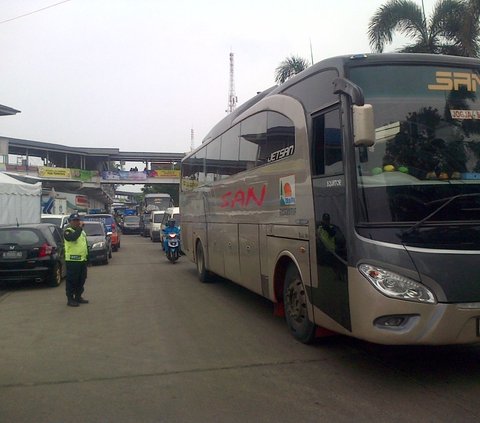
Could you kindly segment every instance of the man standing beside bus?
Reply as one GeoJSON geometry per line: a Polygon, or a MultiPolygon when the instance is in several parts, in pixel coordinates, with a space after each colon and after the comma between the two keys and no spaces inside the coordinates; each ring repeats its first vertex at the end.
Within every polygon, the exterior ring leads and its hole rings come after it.
{"type": "Polygon", "coordinates": [[[78,307],[79,305],[89,303],[82,296],[87,275],[88,246],[86,234],[83,228],[83,224],[77,212],[70,215],[69,224],[64,231],[65,246],[66,276],[66,287],[67,305],[73,307],[78,307]]]}

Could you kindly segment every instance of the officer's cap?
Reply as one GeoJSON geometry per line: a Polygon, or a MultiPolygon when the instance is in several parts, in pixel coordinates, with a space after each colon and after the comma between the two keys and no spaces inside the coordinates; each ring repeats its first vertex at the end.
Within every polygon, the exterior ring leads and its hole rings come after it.
{"type": "Polygon", "coordinates": [[[79,214],[77,213],[72,213],[69,217],[69,221],[77,220],[81,220],[81,218],[79,214]]]}

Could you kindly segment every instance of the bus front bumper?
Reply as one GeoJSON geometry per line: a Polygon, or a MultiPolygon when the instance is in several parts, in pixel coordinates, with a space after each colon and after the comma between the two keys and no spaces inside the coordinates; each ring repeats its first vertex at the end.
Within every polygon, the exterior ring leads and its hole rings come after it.
{"type": "MultiPolygon", "coordinates": [[[[480,302],[451,304],[445,303],[429,304],[390,298],[377,291],[355,268],[349,268],[349,294],[351,325],[352,331],[341,330],[326,319],[327,324],[323,325],[317,321],[321,326],[374,343],[394,345],[434,345],[467,344],[480,342],[480,302]]],[[[319,311],[319,320],[325,320],[320,317],[322,311],[315,308],[316,316],[319,311]]]]}

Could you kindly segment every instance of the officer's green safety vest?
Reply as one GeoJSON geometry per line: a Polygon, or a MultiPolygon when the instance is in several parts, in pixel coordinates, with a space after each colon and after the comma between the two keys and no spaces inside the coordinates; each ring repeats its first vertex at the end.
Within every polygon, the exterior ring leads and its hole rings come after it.
{"type": "MultiPolygon", "coordinates": [[[[69,241],[65,240],[65,261],[87,261],[88,253],[88,247],[86,235],[85,231],[82,230],[80,237],[74,241],[69,241]]],[[[64,230],[72,232],[74,231],[71,227],[64,230]]]]}

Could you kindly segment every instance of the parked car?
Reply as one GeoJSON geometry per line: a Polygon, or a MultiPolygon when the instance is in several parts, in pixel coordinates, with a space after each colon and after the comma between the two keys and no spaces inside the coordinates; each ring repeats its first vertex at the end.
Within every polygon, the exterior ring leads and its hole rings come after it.
{"type": "Polygon", "coordinates": [[[164,211],[152,211],[150,215],[150,238],[152,242],[160,241],[161,239],[161,226],[164,214],[164,211]]]}
{"type": "Polygon", "coordinates": [[[55,287],[61,284],[62,279],[66,276],[66,269],[64,257],[64,242],[62,230],[56,225],[49,223],[13,225],[0,227],[0,281],[23,281],[32,280],[45,283],[49,286],[55,287]]]}
{"type": "Polygon", "coordinates": [[[69,215],[64,215],[46,214],[42,214],[41,217],[41,222],[44,223],[51,223],[56,225],[60,227],[59,228],[63,230],[68,224],[69,215]]]}
{"type": "Polygon", "coordinates": [[[112,249],[111,236],[106,234],[104,226],[101,222],[89,221],[84,221],[84,225],[83,228],[87,236],[88,247],[89,251],[88,258],[90,263],[99,263],[108,264],[109,260],[112,256],[112,249]]]}
{"type": "Polygon", "coordinates": [[[106,234],[111,233],[111,237],[112,249],[113,251],[117,251],[120,247],[121,241],[121,232],[112,214],[106,214],[100,213],[98,214],[86,214],[83,218],[84,221],[98,221],[104,224],[106,234]]]}
{"type": "Polygon", "coordinates": [[[162,247],[163,249],[163,245],[164,237],[163,230],[167,226],[167,222],[172,219],[175,220],[175,225],[180,228],[181,226],[181,218],[180,211],[179,207],[169,207],[171,208],[167,208],[163,216],[161,224],[160,236],[160,240],[162,243],[162,247]]]}
{"type": "Polygon", "coordinates": [[[133,233],[139,234],[140,230],[140,220],[139,216],[133,215],[135,216],[124,216],[123,218],[123,222],[122,229],[124,234],[133,233]]]}

